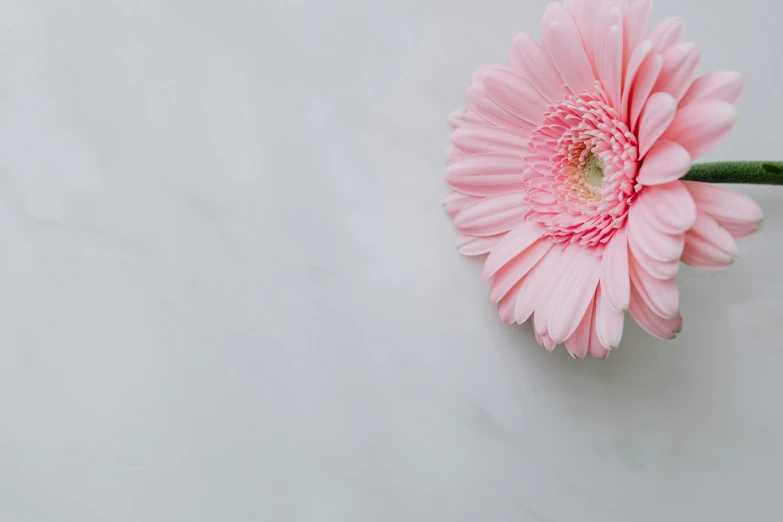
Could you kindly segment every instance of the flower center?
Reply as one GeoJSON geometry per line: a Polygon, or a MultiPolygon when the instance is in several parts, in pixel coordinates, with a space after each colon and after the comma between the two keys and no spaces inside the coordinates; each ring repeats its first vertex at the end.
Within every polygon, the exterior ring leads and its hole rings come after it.
{"type": "Polygon", "coordinates": [[[590,152],[587,157],[583,171],[583,176],[586,182],[590,185],[597,188],[601,188],[603,183],[605,166],[602,160],[596,155],[590,152]]]}
{"type": "Polygon", "coordinates": [[[596,91],[568,97],[549,106],[543,122],[534,132],[530,142],[524,177],[527,189],[526,196],[530,208],[525,219],[538,221],[546,226],[548,235],[554,242],[578,242],[584,246],[600,247],[608,242],[616,231],[624,225],[629,208],[637,194],[635,179],[638,171],[638,158],[637,139],[597,85],[596,91]]]}

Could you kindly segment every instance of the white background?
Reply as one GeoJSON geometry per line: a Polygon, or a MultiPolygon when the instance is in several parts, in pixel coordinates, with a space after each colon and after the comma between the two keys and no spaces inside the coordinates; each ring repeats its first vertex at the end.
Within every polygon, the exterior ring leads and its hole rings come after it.
{"type": "MultiPolygon", "coordinates": [[[[544,0],[229,0],[3,0],[0,6],[0,518],[4,522],[324,522],[574,522],[771,520],[780,514],[783,424],[783,300],[783,188],[743,188],[760,202],[768,219],[762,233],[741,243],[742,257],[729,271],[711,274],[684,268],[679,276],[685,329],[676,342],[656,341],[629,322],[623,344],[606,362],[572,360],[562,348],[550,355],[536,345],[529,327],[502,326],[479,277],[480,263],[457,254],[453,226],[441,208],[448,114],[462,105],[472,72],[483,63],[506,63],[509,43],[518,30],[538,31],[544,0]]],[[[737,129],[707,159],[783,159],[783,44],[778,1],[657,0],[655,20],[678,14],[687,20],[690,38],[702,46],[702,70],[739,69],[747,84],[737,129]]]]}

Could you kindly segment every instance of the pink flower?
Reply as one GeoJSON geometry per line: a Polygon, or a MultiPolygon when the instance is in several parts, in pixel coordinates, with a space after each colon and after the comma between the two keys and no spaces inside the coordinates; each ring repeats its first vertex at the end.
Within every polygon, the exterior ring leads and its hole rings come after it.
{"type": "Polygon", "coordinates": [[[532,321],[538,342],[550,350],[562,342],[573,356],[604,358],[621,342],[625,309],[651,335],[670,340],[682,329],[678,290],[674,279],[681,261],[705,269],[718,269],[731,264],[738,251],[734,240],[755,233],[763,216],[758,206],[745,196],[719,186],[679,181],[689,170],[693,160],[709,151],[733,126],[743,83],[738,73],[722,72],[696,78],[700,57],[698,47],[686,41],[684,23],[672,17],[647,32],[651,0],[568,0],[548,5],[541,25],[543,46],[527,33],[518,34],[511,47],[511,66],[487,66],[477,70],[467,94],[468,107],[451,116],[453,132],[446,179],[453,190],[444,203],[460,234],[460,252],[469,256],[488,254],[482,276],[494,279],[490,298],[499,305],[500,316],[506,323],[532,321]]]}

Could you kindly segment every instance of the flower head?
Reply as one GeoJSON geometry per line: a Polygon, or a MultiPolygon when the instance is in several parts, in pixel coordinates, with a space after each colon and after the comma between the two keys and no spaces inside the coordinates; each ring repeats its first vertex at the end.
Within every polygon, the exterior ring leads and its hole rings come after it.
{"type": "Polygon", "coordinates": [[[718,186],[681,181],[695,159],[710,150],[733,126],[743,83],[738,73],[722,72],[696,78],[700,56],[697,46],[686,41],[684,25],[677,19],[666,19],[648,32],[651,0],[568,0],[548,6],[541,25],[543,46],[525,32],[515,37],[511,49],[511,67],[487,66],[477,70],[467,94],[468,108],[455,112],[450,121],[453,131],[446,178],[453,191],[444,202],[460,233],[460,251],[466,255],[488,255],[482,277],[493,278],[491,297],[504,321],[522,323],[532,320],[538,342],[550,350],[562,342],[573,356],[605,358],[621,341],[626,309],[649,334],[672,339],[682,328],[677,287],[674,281],[681,261],[705,269],[719,269],[731,264],[738,252],[735,239],[755,233],[763,216],[757,205],[746,196],[718,186]]]}

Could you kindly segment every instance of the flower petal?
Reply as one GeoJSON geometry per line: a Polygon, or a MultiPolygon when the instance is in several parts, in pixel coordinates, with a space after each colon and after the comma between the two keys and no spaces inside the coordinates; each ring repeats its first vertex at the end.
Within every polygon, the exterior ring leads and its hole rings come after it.
{"type": "Polygon", "coordinates": [[[667,263],[677,260],[681,256],[684,245],[684,236],[682,233],[678,234],[667,234],[654,227],[646,218],[642,210],[642,205],[633,205],[630,210],[628,218],[628,233],[636,239],[636,243],[643,252],[649,257],[656,261],[667,263]]]}
{"type": "Polygon", "coordinates": [[[663,57],[659,54],[651,51],[644,60],[636,76],[631,94],[630,103],[631,129],[638,134],[638,127],[641,114],[650,97],[653,88],[660,74],[663,63],[663,57]]]}
{"type": "Polygon", "coordinates": [[[733,71],[720,71],[703,76],[695,80],[681,101],[681,106],[696,102],[709,100],[722,101],[735,105],[741,97],[744,85],[740,73],[733,71]]]}
{"type": "Polygon", "coordinates": [[[696,236],[713,245],[730,256],[735,256],[739,255],[739,249],[734,239],[729,232],[725,229],[714,219],[704,212],[699,212],[693,227],[686,235],[686,242],[696,236]]]}
{"type": "Polygon", "coordinates": [[[510,59],[512,67],[521,77],[525,79],[550,103],[562,100],[566,92],[563,81],[549,55],[539,43],[529,33],[520,33],[514,38],[511,48],[510,59]]]}
{"type": "Polygon", "coordinates": [[[659,140],[649,151],[639,171],[636,181],[643,185],[659,185],[678,180],[690,170],[692,163],[690,155],[686,149],[677,143],[666,140],[659,140]]]}
{"type": "Polygon", "coordinates": [[[557,305],[557,310],[551,309],[547,320],[549,336],[558,344],[563,342],[571,336],[579,325],[589,304],[594,297],[601,273],[599,257],[590,249],[572,247],[576,252],[573,267],[569,266],[563,273],[559,284],[552,293],[551,302],[557,305]]]}
{"type": "Polygon", "coordinates": [[[476,114],[475,112],[468,108],[463,108],[453,112],[449,117],[448,122],[451,128],[455,130],[467,124],[486,125],[487,121],[476,114]]]}
{"type": "Polygon", "coordinates": [[[552,352],[556,348],[557,344],[545,333],[540,335],[540,342],[547,351],[552,352]]]}
{"type": "MultiPolygon", "coordinates": [[[[624,64],[627,66],[631,61],[632,55],[645,38],[651,14],[652,6],[652,0],[637,0],[628,9],[624,17],[624,64]]],[[[650,48],[652,47],[652,43],[650,43],[650,48]]]]}
{"type": "Polygon", "coordinates": [[[682,327],[682,319],[678,312],[676,317],[672,319],[664,319],[655,314],[644,302],[634,287],[631,293],[629,311],[637,323],[646,331],[652,335],[659,338],[669,340],[676,338],[676,334],[680,332],[682,327]]]}
{"type": "Polygon", "coordinates": [[[596,71],[594,60],[595,52],[595,20],[597,16],[596,4],[590,1],[576,0],[571,6],[563,5],[572,17],[577,27],[587,57],[590,61],[593,72],[596,71]]]}
{"type": "Polygon", "coordinates": [[[522,324],[528,320],[534,312],[541,304],[541,298],[546,296],[545,292],[553,280],[553,274],[559,263],[562,256],[562,248],[552,248],[528,275],[523,281],[516,305],[515,312],[515,318],[517,323],[522,324]]]}
{"type": "Polygon", "coordinates": [[[615,348],[619,346],[622,338],[624,326],[624,312],[616,309],[609,301],[600,285],[599,286],[596,293],[596,314],[595,312],[596,323],[594,327],[602,346],[609,348],[615,348]]]}
{"type": "MultiPolygon", "coordinates": [[[[486,280],[493,276],[499,270],[513,259],[521,254],[543,236],[546,231],[545,227],[538,222],[530,221],[523,221],[507,234],[503,240],[493,251],[488,258],[485,264],[482,274],[482,278],[486,280]]],[[[530,267],[536,264],[537,260],[530,267]]]]}
{"type": "Polygon", "coordinates": [[[543,121],[544,113],[548,103],[528,81],[521,78],[511,71],[506,69],[496,69],[488,73],[482,81],[487,93],[494,102],[511,114],[537,127],[543,121]]]}
{"type": "Polygon", "coordinates": [[[650,96],[641,115],[638,134],[639,140],[639,158],[643,159],[649,150],[666,131],[675,119],[677,112],[677,103],[674,97],[667,93],[658,92],[650,96]]]}
{"type": "Polygon", "coordinates": [[[704,212],[717,221],[720,225],[728,230],[735,238],[744,237],[751,234],[736,234],[743,231],[751,233],[759,229],[759,225],[763,220],[763,214],[757,203],[747,196],[733,190],[713,184],[696,182],[683,182],[684,186],[693,198],[700,212],[704,212]]]}
{"type": "Polygon", "coordinates": [[[511,230],[520,223],[525,223],[524,216],[528,209],[525,199],[525,193],[520,191],[507,193],[485,198],[467,206],[456,215],[454,219],[455,226],[460,232],[474,236],[485,237],[494,235],[511,230]]]}
{"type": "Polygon", "coordinates": [[[696,268],[707,270],[720,270],[734,263],[734,257],[723,251],[712,243],[699,236],[689,234],[687,239],[685,248],[683,252],[682,261],[687,264],[696,268]]]}
{"type": "Polygon", "coordinates": [[[529,273],[550,250],[553,246],[552,240],[545,238],[536,242],[512,260],[503,266],[495,275],[490,296],[491,302],[495,303],[501,300],[512,287],[529,273]]]}
{"type": "MultiPolygon", "coordinates": [[[[622,97],[621,102],[621,115],[623,120],[627,121],[631,108],[630,106],[631,92],[632,87],[636,81],[636,77],[645,61],[649,55],[652,48],[652,43],[646,40],[637,45],[628,60],[626,70],[622,97]]],[[[653,79],[653,83],[657,80],[653,79]]]]}
{"type": "Polygon", "coordinates": [[[696,76],[700,60],[700,53],[698,48],[694,43],[685,42],[671,47],[663,53],[663,66],[654,90],[658,92],[666,92],[670,94],[679,102],[692,84],[696,76]]]}
{"type": "MultiPolygon", "coordinates": [[[[571,275],[577,267],[576,260],[580,250],[582,250],[581,246],[570,244],[564,248],[556,267],[554,268],[550,278],[545,284],[541,293],[538,297],[538,303],[535,309],[533,325],[537,332],[542,335],[549,335],[548,326],[549,316],[557,313],[558,307],[561,303],[557,298],[556,294],[561,282],[566,279],[571,280],[571,275]]],[[[552,251],[559,250],[555,247],[552,251]]]]}
{"type": "Polygon", "coordinates": [[[579,325],[570,338],[565,341],[565,346],[567,350],[572,356],[580,359],[584,359],[588,353],[592,331],[592,321],[593,317],[594,301],[591,301],[585,312],[579,325]]]}
{"type": "Polygon", "coordinates": [[[464,255],[470,257],[484,255],[492,251],[502,239],[505,234],[487,237],[478,237],[461,234],[458,240],[459,252],[464,255]]]}
{"type": "Polygon", "coordinates": [[[616,107],[620,106],[622,96],[623,80],[623,21],[619,9],[615,7],[610,10],[603,16],[597,19],[599,26],[596,34],[597,38],[594,59],[598,77],[604,87],[610,103],[616,107]]]}
{"type": "Polygon", "coordinates": [[[630,292],[630,284],[628,264],[628,252],[627,229],[623,228],[617,231],[608,244],[603,255],[601,271],[601,285],[608,301],[619,311],[627,309],[630,292]]]}
{"type": "Polygon", "coordinates": [[[460,193],[456,191],[452,191],[444,200],[443,202],[445,210],[449,216],[453,218],[455,215],[466,207],[480,200],[481,198],[460,193]]]}
{"type": "Polygon", "coordinates": [[[492,64],[488,65],[484,65],[480,67],[474,73],[472,77],[472,83],[479,83],[491,72],[499,69],[503,69],[503,66],[492,64]]]}
{"type": "Polygon", "coordinates": [[[665,138],[680,143],[689,153],[692,159],[696,159],[710,151],[732,128],[736,120],[737,112],[735,106],[723,101],[707,100],[690,104],[683,107],[678,111],[670,127],[666,132],[665,138]]]}
{"type": "Polygon", "coordinates": [[[522,134],[524,137],[529,138],[534,130],[535,126],[515,116],[504,109],[495,102],[489,95],[483,83],[475,83],[468,88],[467,95],[467,99],[471,109],[479,116],[491,124],[522,134]]]}
{"type": "Polygon", "coordinates": [[[500,127],[485,125],[467,125],[459,128],[452,133],[451,141],[458,150],[465,154],[482,154],[489,153],[524,157],[528,154],[527,150],[529,139],[520,134],[500,127]]]}
{"type": "Polygon", "coordinates": [[[655,51],[660,53],[673,46],[685,41],[686,37],[686,32],[684,23],[680,20],[676,18],[668,18],[656,25],[650,33],[647,39],[653,42],[655,51]]]}
{"type": "Polygon", "coordinates": [[[464,154],[452,144],[447,151],[446,164],[448,166],[450,165],[460,158],[464,156],[464,154]]]}
{"type": "Polygon", "coordinates": [[[696,205],[690,191],[686,189],[687,182],[675,181],[670,183],[646,187],[642,189],[634,206],[640,206],[644,216],[656,229],[669,234],[680,234],[690,229],[696,219],[696,205]]]}
{"type": "Polygon", "coordinates": [[[642,268],[654,278],[663,280],[675,277],[679,271],[679,260],[664,262],[653,259],[640,247],[636,236],[631,234],[629,237],[629,242],[630,252],[642,268]]]}
{"type": "Polygon", "coordinates": [[[579,94],[586,90],[592,89],[595,79],[590,61],[584,47],[582,39],[573,18],[560,4],[550,3],[543,18],[541,32],[543,37],[544,47],[549,53],[556,68],[566,84],[574,94],[579,94]]]}
{"type": "Polygon", "coordinates": [[[521,282],[518,282],[505,296],[498,304],[498,310],[501,320],[506,324],[512,324],[514,321],[514,311],[516,300],[518,296],[519,289],[521,286],[521,282]]]}
{"type": "Polygon", "coordinates": [[[739,252],[736,243],[730,233],[704,212],[700,212],[693,227],[686,235],[686,245],[683,254],[683,262],[692,266],[709,270],[721,269],[733,264],[734,258],[739,252]]]}
{"type": "Polygon", "coordinates": [[[597,306],[593,306],[593,314],[589,350],[590,355],[596,359],[603,360],[607,358],[611,352],[610,347],[604,345],[598,336],[598,332],[596,326],[598,320],[596,315],[597,313],[597,306]]]}
{"type": "Polygon", "coordinates": [[[674,279],[667,279],[663,280],[654,278],[639,265],[634,256],[631,256],[630,270],[632,285],[632,293],[637,293],[641,298],[647,307],[655,314],[665,319],[671,319],[677,316],[679,309],[679,293],[674,279]]]}
{"type": "Polygon", "coordinates": [[[446,174],[446,180],[456,191],[475,196],[487,196],[500,195],[512,191],[521,191],[525,190],[523,175],[526,166],[524,161],[521,157],[496,154],[477,154],[458,159],[448,166],[446,174]]]}

